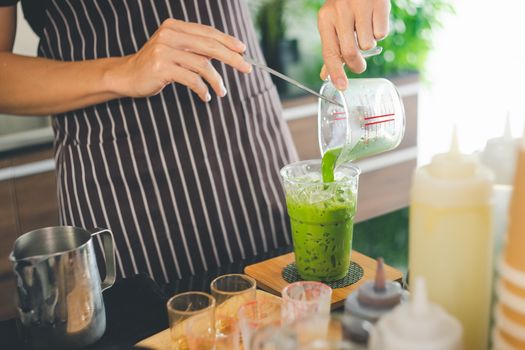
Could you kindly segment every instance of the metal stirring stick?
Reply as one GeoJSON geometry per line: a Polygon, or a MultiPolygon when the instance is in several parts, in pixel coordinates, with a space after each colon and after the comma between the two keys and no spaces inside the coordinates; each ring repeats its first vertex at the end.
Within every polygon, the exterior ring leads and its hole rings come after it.
{"type": "MultiPolygon", "coordinates": [[[[332,99],[322,95],[299,82],[263,64],[258,62],[251,58],[244,56],[245,61],[253,65],[258,68],[266,71],[273,75],[278,77],[296,86],[301,89],[326,101],[341,107],[345,107],[342,104],[332,99]]],[[[365,51],[361,51],[362,56],[365,58],[377,55],[382,52],[382,47],[378,46],[370,50],[365,51]]]]}

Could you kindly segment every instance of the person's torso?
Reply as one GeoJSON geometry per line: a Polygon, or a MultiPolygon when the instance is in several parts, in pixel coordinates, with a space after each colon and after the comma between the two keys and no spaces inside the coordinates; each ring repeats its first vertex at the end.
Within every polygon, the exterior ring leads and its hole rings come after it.
{"type": "MultiPolygon", "coordinates": [[[[181,84],[169,84],[157,95],[147,98],[122,98],[54,116],[55,141],[59,205],[62,224],[84,227],[109,227],[114,233],[121,276],[142,272],[164,281],[258,254],[271,248],[290,243],[283,193],[278,175],[281,166],[297,159],[286,123],[282,120],[279,99],[269,76],[259,70],[243,75],[218,61],[213,64],[225,82],[228,93],[224,98],[213,96],[212,102],[204,103],[190,90],[181,84]]],[[[143,45],[165,19],[170,18],[206,24],[237,37],[248,45],[246,55],[263,60],[245,0],[82,0],[48,0],[39,49],[40,56],[67,61],[76,61],[133,54],[143,45]]]]}
{"type": "MultiPolygon", "coordinates": [[[[242,0],[186,0],[180,1],[158,0],[148,0],[61,1],[47,0],[45,12],[45,19],[38,51],[40,56],[66,61],[76,61],[129,55],[137,52],[158,28],[165,19],[172,18],[209,25],[238,38],[249,46],[245,54],[263,61],[246,2],[242,0]]],[[[170,84],[159,95],[148,98],[132,99],[126,98],[94,106],[81,111],[72,111],[77,115],[89,114],[87,118],[77,118],[74,123],[66,124],[67,113],[55,116],[54,126],[61,143],[97,144],[121,138],[135,137],[143,128],[143,132],[153,132],[154,125],[139,125],[132,119],[123,117],[132,114],[144,115],[149,114],[161,115],[166,113],[172,119],[178,115],[187,119],[204,113],[220,114],[219,105],[212,103],[206,107],[196,95],[180,84],[170,84]],[[89,134],[77,131],[77,123],[80,130],[91,129],[89,134]],[[108,119],[112,122],[111,128],[107,127],[107,122],[100,122],[108,119]]],[[[271,80],[267,74],[258,71],[248,76],[235,71],[227,65],[215,61],[214,66],[223,78],[229,94],[228,99],[233,101],[224,113],[231,117],[235,114],[233,110],[240,106],[237,102],[262,94],[273,87],[271,80]]],[[[159,131],[167,131],[163,126],[158,125],[159,131]]]]}

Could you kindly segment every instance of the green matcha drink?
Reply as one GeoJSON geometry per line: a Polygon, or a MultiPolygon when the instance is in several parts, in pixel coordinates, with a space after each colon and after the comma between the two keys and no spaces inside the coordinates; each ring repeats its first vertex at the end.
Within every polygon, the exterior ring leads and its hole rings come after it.
{"type": "Polygon", "coordinates": [[[396,147],[398,141],[387,137],[381,138],[370,138],[366,140],[363,138],[352,147],[346,145],[343,147],[338,147],[327,150],[322,159],[322,177],[324,182],[332,182],[334,179],[334,169],[340,164],[344,164],[376,154],[390,150],[396,147]]]}
{"type": "Polygon", "coordinates": [[[329,173],[330,166],[325,164],[322,169],[321,160],[313,160],[294,163],[284,167],[281,171],[284,181],[288,211],[291,221],[293,243],[297,268],[301,277],[306,280],[331,281],[343,278],[346,274],[349,267],[355,209],[359,171],[355,166],[348,164],[339,165],[334,175],[335,156],[329,173]],[[331,179],[331,182],[323,181],[323,178],[331,179]]]}

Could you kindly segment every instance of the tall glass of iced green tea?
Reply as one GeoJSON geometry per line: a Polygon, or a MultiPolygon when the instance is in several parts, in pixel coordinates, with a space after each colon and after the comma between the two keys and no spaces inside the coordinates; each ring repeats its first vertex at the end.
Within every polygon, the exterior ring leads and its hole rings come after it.
{"type": "Polygon", "coordinates": [[[321,160],[310,160],[298,162],[285,166],[281,171],[285,189],[287,206],[291,224],[296,266],[301,277],[306,280],[325,281],[333,281],[343,278],[349,270],[353,231],[353,224],[356,208],[358,181],[360,170],[356,166],[349,164],[342,164],[336,168],[333,182],[323,182],[321,170],[321,160]]]}

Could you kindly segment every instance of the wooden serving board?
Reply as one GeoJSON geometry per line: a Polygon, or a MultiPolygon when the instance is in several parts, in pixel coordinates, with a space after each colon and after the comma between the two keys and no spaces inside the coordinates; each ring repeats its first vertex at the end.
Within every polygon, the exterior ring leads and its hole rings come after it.
{"type": "MultiPolygon", "coordinates": [[[[171,344],[171,337],[169,328],[143,340],[136,344],[136,346],[153,350],[168,350],[172,349],[171,344]]],[[[257,290],[257,300],[271,299],[275,299],[280,300],[279,297],[261,290],[257,290]]],[[[232,305],[233,306],[237,307],[240,305],[232,305]]]]}
{"type": "MultiPolygon", "coordinates": [[[[281,296],[282,289],[289,284],[282,278],[282,271],[286,266],[295,261],[294,257],[294,253],[287,254],[245,267],[244,272],[256,280],[258,287],[266,291],[275,295],[281,296]]],[[[352,251],[351,259],[362,267],[364,271],[363,277],[357,282],[347,287],[334,289],[332,295],[332,303],[331,308],[334,309],[341,307],[344,303],[345,298],[354,291],[358,289],[361,284],[368,280],[372,280],[375,278],[376,264],[375,260],[356,251],[352,251]]],[[[403,275],[402,272],[390,266],[385,264],[385,275],[387,280],[402,282],[403,275]]]]}

